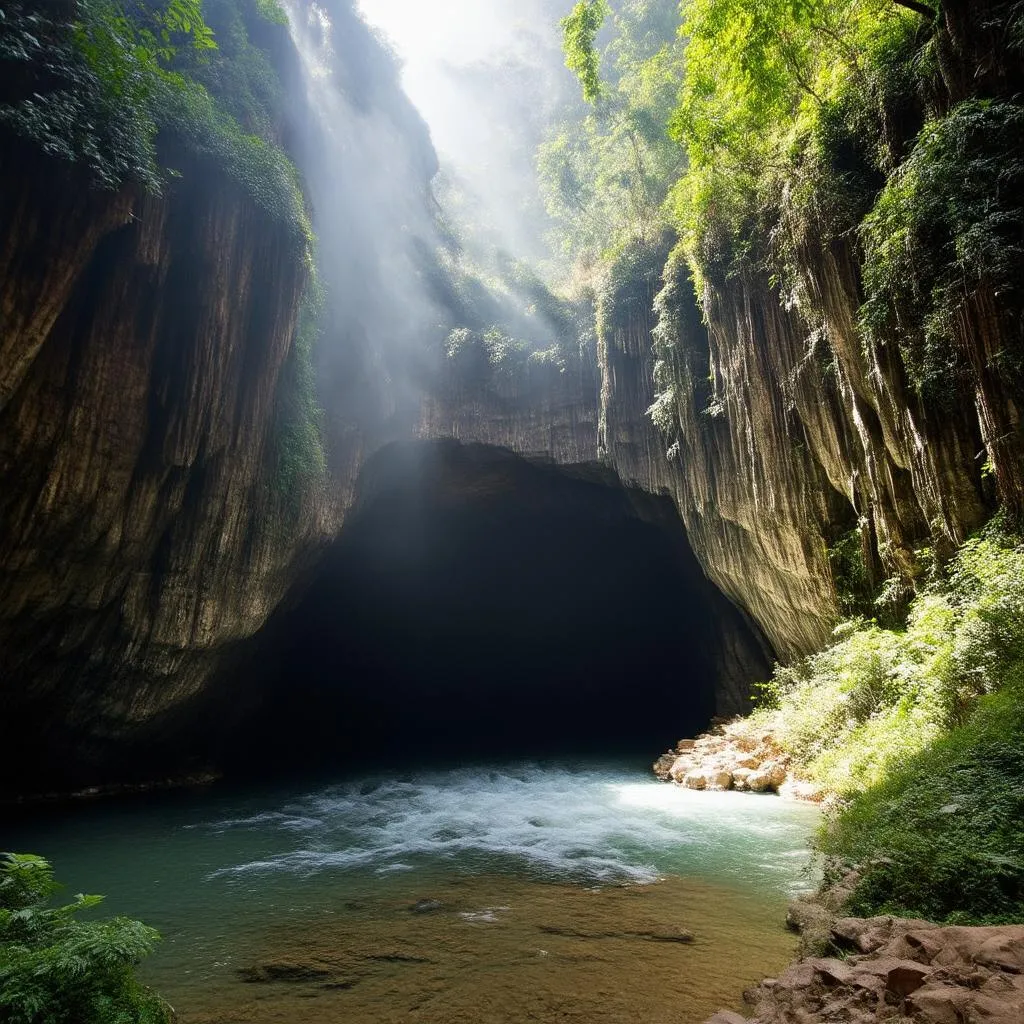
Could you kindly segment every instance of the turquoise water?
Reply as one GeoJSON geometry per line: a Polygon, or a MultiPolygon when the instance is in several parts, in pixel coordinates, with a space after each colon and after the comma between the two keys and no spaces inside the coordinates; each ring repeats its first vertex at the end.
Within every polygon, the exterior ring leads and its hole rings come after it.
{"type": "MultiPolygon", "coordinates": [[[[326,947],[364,949],[386,940],[437,946],[475,926],[458,955],[468,963],[492,954],[499,965],[529,942],[528,926],[561,936],[567,929],[543,923],[582,893],[608,893],[608,924],[593,925],[577,943],[618,929],[624,914],[669,912],[700,936],[696,907],[728,907],[738,920],[705,922],[707,935],[723,929],[784,937],[781,925],[786,900],[815,883],[808,869],[807,841],[817,819],[816,808],[753,795],[696,793],[654,781],[645,770],[628,766],[509,764],[355,779],[303,789],[223,792],[213,789],[168,799],[85,805],[7,829],[3,847],[44,854],[70,890],[108,893],[105,910],[139,917],[160,929],[166,939],[146,969],[147,977],[191,1013],[225,1002],[246,966],[278,956],[282,942],[294,957],[295,934],[322,937],[326,947]],[[436,913],[410,914],[421,898],[440,904],[436,913]],[[637,895],[624,911],[625,889],[637,895]]],[[[356,1019],[388,1019],[379,1003],[390,1001],[389,988],[364,1007],[376,976],[348,963],[361,983],[352,985],[347,1013],[356,1019]]],[[[215,1016],[203,1019],[259,1019],[268,1001],[263,999],[251,1017],[215,1016]]],[[[315,1019],[308,996],[295,1020],[315,1019]]],[[[600,899],[588,899],[585,914],[602,914],[600,899]]],[[[438,1010],[436,1019],[460,1019],[457,1012],[438,1010]]],[[[457,978],[455,959],[441,973],[457,978]]],[[[757,938],[759,951],[772,942],[757,938]]],[[[293,984],[280,998],[298,993],[293,984]]]]}

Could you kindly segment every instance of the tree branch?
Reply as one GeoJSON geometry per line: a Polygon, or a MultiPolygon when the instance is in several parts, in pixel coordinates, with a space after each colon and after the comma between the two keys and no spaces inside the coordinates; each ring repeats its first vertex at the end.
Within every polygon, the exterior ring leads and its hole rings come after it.
{"type": "Polygon", "coordinates": [[[896,4],[912,11],[926,18],[930,21],[934,21],[937,15],[936,10],[917,0],[892,0],[896,4]]]}

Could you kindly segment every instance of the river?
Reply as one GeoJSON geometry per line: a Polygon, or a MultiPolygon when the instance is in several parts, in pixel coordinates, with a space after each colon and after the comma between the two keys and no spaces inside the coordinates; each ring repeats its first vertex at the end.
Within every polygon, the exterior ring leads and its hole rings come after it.
{"type": "Polygon", "coordinates": [[[107,893],[104,912],[136,916],[159,928],[165,938],[142,972],[174,1005],[182,1022],[469,1022],[556,1021],[698,1024],[719,1006],[736,1007],[743,988],[783,967],[796,946],[783,924],[787,899],[814,884],[806,844],[817,819],[817,809],[761,795],[696,793],[654,781],[642,767],[617,763],[514,763],[361,777],[278,790],[219,789],[79,806],[29,818],[5,829],[2,846],[49,857],[68,890],[107,893]]]}

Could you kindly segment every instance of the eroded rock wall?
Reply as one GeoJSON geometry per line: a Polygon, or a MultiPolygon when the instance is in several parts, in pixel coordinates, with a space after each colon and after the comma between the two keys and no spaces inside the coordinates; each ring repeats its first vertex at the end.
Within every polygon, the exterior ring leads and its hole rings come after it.
{"type": "MultiPolygon", "coordinates": [[[[5,184],[0,205],[0,308],[3,312],[4,386],[0,416],[0,646],[3,664],[3,724],[35,735],[44,764],[84,736],[97,761],[104,760],[103,746],[136,735],[202,687],[222,646],[257,630],[293,579],[295,564],[337,527],[339,506],[311,489],[286,494],[275,485],[274,430],[279,378],[292,344],[307,271],[292,238],[211,167],[189,163],[167,198],[91,191],[64,166],[7,149],[0,172],[5,184]]],[[[4,734],[0,747],[10,753],[20,746],[4,734]]]]}

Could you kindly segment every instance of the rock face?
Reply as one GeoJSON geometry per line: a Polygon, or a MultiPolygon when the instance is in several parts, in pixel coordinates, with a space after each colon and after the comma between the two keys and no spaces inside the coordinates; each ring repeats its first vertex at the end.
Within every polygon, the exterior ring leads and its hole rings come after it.
{"type": "MultiPolygon", "coordinates": [[[[374,393],[370,411],[346,409],[343,423],[329,422],[331,474],[284,471],[294,407],[317,404],[312,390],[296,395],[300,321],[312,261],[303,228],[215,153],[168,133],[158,139],[161,163],[174,169],[159,198],[128,185],[115,192],[94,190],[85,173],[12,138],[5,127],[0,153],[0,634],[0,789],[55,788],[149,780],[169,766],[177,773],[196,769],[175,725],[239,643],[255,634],[322,547],[337,534],[367,447],[388,438],[380,423],[393,413],[391,396],[374,393]],[[18,739],[27,732],[35,741],[27,758],[18,739]]],[[[343,224],[341,247],[360,254],[359,276],[329,247],[327,280],[336,293],[322,376],[346,375],[349,389],[369,396],[368,377],[386,380],[364,348],[375,340],[364,321],[393,298],[379,272],[409,228],[432,219],[427,186],[438,165],[425,125],[401,90],[395,66],[350,4],[332,11],[341,40],[332,52],[344,72],[326,129],[302,73],[302,58],[286,29],[262,23],[266,51],[293,102],[275,130],[297,156],[309,158],[343,119],[360,156],[305,179],[314,218],[334,217],[343,224]],[[389,178],[402,196],[381,195],[380,155],[369,142],[388,149],[389,178]],[[370,167],[379,185],[372,195],[357,193],[370,167]],[[327,204],[331,194],[343,193],[346,203],[327,204]]]]}
{"type": "MultiPolygon", "coordinates": [[[[1014,512],[1024,509],[1021,374],[1006,367],[1022,344],[1019,299],[981,283],[965,296],[952,323],[951,357],[958,365],[941,404],[920,398],[895,338],[866,344],[858,327],[864,255],[852,230],[833,237],[824,221],[783,216],[778,231],[793,255],[793,280],[785,294],[765,269],[705,268],[698,307],[687,265],[668,239],[627,251],[608,273],[597,307],[597,388],[569,399],[515,406],[498,413],[464,415],[457,400],[427,419],[426,430],[509,444],[519,450],[550,445],[555,453],[588,445],[596,421],[598,452],[625,480],[674,499],[695,552],[709,578],[763,629],[776,654],[788,661],[824,644],[841,609],[830,551],[843,542],[852,551],[871,590],[892,577],[909,586],[921,570],[915,550],[925,547],[947,555],[1000,505],[1014,512]],[[664,432],[655,431],[649,408],[664,432]]],[[[935,84],[939,114],[972,97],[1013,97],[1021,89],[1020,61],[997,34],[1011,15],[1006,2],[944,3],[934,38],[942,74],[935,84]]]]}
{"type": "MultiPolygon", "coordinates": [[[[292,346],[306,271],[291,239],[224,180],[209,183],[209,169],[187,164],[180,184],[167,199],[93,192],[59,166],[5,149],[0,217],[0,307],[3,311],[3,389],[0,401],[0,636],[5,684],[3,722],[20,731],[31,726],[45,759],[86,734],[95,748],[144,732],[151,722],[201,689],[218,648],[256,631],[292,581],[296,566],[338,523],[339,504],[311,491],[287,495],[274,487],[274,429],[279,377],[292,346]]],[[[0,748],[19,748],[4,735],[0,748]]]]}

